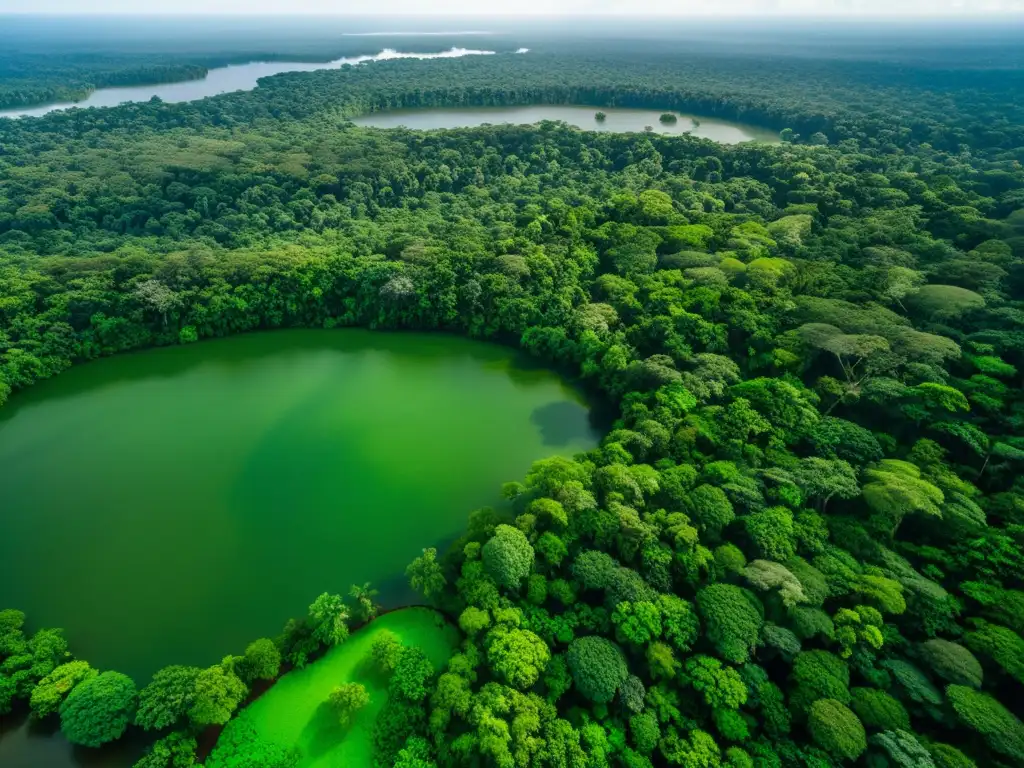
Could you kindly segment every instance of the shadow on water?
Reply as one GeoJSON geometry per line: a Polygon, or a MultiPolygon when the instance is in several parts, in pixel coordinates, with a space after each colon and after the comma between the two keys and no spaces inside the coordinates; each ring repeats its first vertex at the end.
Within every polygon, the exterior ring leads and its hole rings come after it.
{"type": "Polygon", "coordinates": [[[72,750],[72,759],[75,765],[81,768],[119,768],[123,766],[130,766],[143,756],[146,749],[155,739],[153,735],[147,734],[140,730],[132,729],[121,739],[106,746],[98,749],[93,749],[75,746],[72,750]]]}
{"type": "Polygon", "coordinates": [[[585,409],[574,403],[563,401],[558,401],[539,406],[530,414],[530,421],[537,427],[544,445],[548,447],[561,448],[576,442],[586,440],[594,435],[595,430],[585,409]]]}
{"type": "MultiPolygon", "coordinates": [[[[556,372],[567,382],[572,382],[577,373],[569,367],[560,367],[550,361],[544,360],[515,347],[498,344],[499,348],[506,351],[506,356],[499,360],[494,361],[494,365],[501,365],[505,367],[507,375],[514,385],[521,387],[528,387],[551,380],[552,371],[556,372]]],[[[566,383],[563,387],[579,396],[578,388],[570,383],[566,383]]]]}
{"type": "MultiPolygon", "coordinates": [[[[379,579],[373,585],[379,592],[377,600],[386,610],[414,604],[422,600],[422,595],[413,590],[409,583],[409,579],[404,572],[398,572],[386,578],[379,579]]],[[[442,553],[457,539],[453,537],[437,544],[436,547],[439,553],[442,553]]],[[[409,563],[420,554],[420,550],[416,550],[409,556],[409,563]]]]}
{"type": "Polygon", "coordinates": [[[53,401],[140,381],[159,380],[178,377],[200,368],[223,371],[237,370],[283,354],[329,349],[356,352],[388,348],[388,333],[351,328],[333,330],[301,329],[258,330],[205,339],[195,344],[166,346],[132,350],[78,364],[58,376],[42,381],[15,395],[0,412],[0,422],[9,418],[20,408],[42,399],[53,401]]]}
{"type": "MultiPolygon", "coordinates": [[[[511,348],[511,362],[507,367],[507,374],[514,384],[522,386],[530,386],[540,382],[549,381],[553,371],[560,376],[563,391],[572,395],[580,405],[585,406],[587,411],[585,418],[590,431],[574,433],[576,437],[588,437],[599,438],[611,429],[612,424],[619,415],[619,410],[593,382],[579,378],[579,371],[572,366],[562,365],[530,355],[519,349],[511,348]]],[[[541,422],[546,420],[544,414],[537,414],[533,419],[535,424],[542,429],[547,426],[541,422]]],[[[559,408],[569,409],[571,403],[560,403],[559,408]]],[[[542,406],[539,411],[548,406],[542,406]]]]}
{"type": "MultiPolygon", "coordinates": [[[[41,381],[25,390],[15,394],[0,412],[0,424],[12,418],[21,410],[43,401],[54,402],[142,381],[170,379],[181,376],[201,367],[229,370],[239,368],[280,353],[280,349],[262,342],[258,334],[243,334],[238,336],[205,340],[196,345],[161,347],[127,351],[124,353],[79,364],[53,378],[41,381]]],[[[313,341],[297,345],[298,349],[313,346],[313,341]]]]}
{"type": "Polygon", "coordinates": [[[470,339],[459,335],[440,332],[382,331],[348,327],[330,330],[312,328],[261,329],[222,337],[205,339],[197,344],[158,347],[134,350],[76,365],[70,370],[15,394],[0,412],[0,425],[12,418],[21,410],[42,401],[53,402],[141,381],[169,379],[182,376],[200,368],[216,371],[229,372],[257,364],[263,359],[288,353],[333,350],[343,353],[398,352],[405,358],[432,359],[443,353],[450,356],[456,352],[484,365],[499,365],[506,369],[514,383],[531,384],[550,378],[551,369],[527,355],[497,343],[470,339]],[[462,345],[454,351],[452,345],[462,345]],[[285,350],[282,340],[288,341],[285,350]]]}
{"type": "MultiPolygon", "coordinates": [[[[596,392],[585,390],[574,379],[575,372],[568,369],[558,370],[552,364],[500,343],[474,340],[457,335],[437,332],[379,331],[357,328],[340,328],[332,331],[320,329],[281,329],[238,334],[227,337],[207,339],[197,344],[143,349],[113,356],[106,365],[98,365],[104,358],[75,366],[69,371],[38,383],[14,396],[0,411],[0,425],[13,418],[22,410],[44,401],[50,403],[141,381],[170,379],[185,375],[199,368],[227,372],[253,366],[266,358],[307,351],[333,350],[344,353],[400,352],[404,358],[434,358],[443,352],[449,356],[456,352],[484,366],[501,368],[515,387],[530,387],[550,381],[553,369],[564,377],[563,390],[573,393],[579,402],[590,406],[591,435],[603,433],[610,421],[596,392]],[[286,348],[282,350],[282,338],[287,340],[286,348]],[[461,346],[453,351],[453,344],[461,346]]],[[[572,437],[587,437],[588,433],[579,429],[570,433],[557,421],[570,416],[571,404],[561,403],[557,412],[536,414],[535,423],[543,430],[545,445],[562,446],[572,437]]]]}
{"type": "Polygon", "coordinates": [[[27,708],[20,707],[12,713],[0,717],[0,764],[5,768],[127,768],[137,761],[155,737],[133,727],[118,741],[95,749],[70,745],[59,731],[59,719],[54,715],[42,721],[30,720],[27,708]]]}

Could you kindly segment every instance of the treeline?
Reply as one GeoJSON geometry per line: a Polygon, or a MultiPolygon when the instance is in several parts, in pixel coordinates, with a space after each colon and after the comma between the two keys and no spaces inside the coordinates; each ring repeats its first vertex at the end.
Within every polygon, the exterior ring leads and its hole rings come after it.
{"type": "Polygon", "coordinates": [[[0,56],[0,110],[51,103],[82,101],[99,88],[158,84],[200,79],[206,76],[209,68],[201,64],[170,62],[156,62],[136,59],[109,61],[97,61],[97,56],[79,57],[48,56],[11,58],[0,56]]]}
{"type": "Polygon", "coordinates": [[[892,153],[926,147],[959,155],[962,145],[970,145],[977,161],[1006,167],[1021,160],[1016,150],[1024,144],[1024,116],[1014,96],[1024,84],[1020,70],[981,70],[953,75],[874,62],[805,60],[782,57],[768,61],[751,57],[677,53],[651,58],[631,48],[615,49],[606,54],[583,52],[560,53],[547,51],[436,61],[396,61],[330,71],[285,74],[265,79],[257,92],[232,94],[187,105],[138,105],[116,117],[110,113],[49,115],[42,120],[4,126],[5,132],[79,132],[114,126],[122,119],[156,128],[207,123],[225,126],[248,124],[254,120],[307,119],[315,115],[348,116],[389,108],[429,106],[488,106],[535,103],[580,103],[595,106],[626,106],[676,110],[757,123],[779,130],[790,128],[806,140],[820,132],[833,142],[854,141],[859,150],[892,153]]]}

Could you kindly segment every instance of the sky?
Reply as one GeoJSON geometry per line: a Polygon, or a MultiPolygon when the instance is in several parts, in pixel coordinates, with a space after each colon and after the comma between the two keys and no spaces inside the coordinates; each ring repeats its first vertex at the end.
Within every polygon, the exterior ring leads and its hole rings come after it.
{"type": "Polygon", "coordinates": [[[1024,14],[1024,0],[594,0],[488,0],[487,4],[476,0],[149,0],[143,4],[137,0],[0,0],[0,13],[51,14],[288,14],[374,14],[445,15],[533,15],[614,14],[676,16],[738,16],[764,14],[814,16],[854,15],[871,16],[976,16],[1005,13],[1024,14]]]}

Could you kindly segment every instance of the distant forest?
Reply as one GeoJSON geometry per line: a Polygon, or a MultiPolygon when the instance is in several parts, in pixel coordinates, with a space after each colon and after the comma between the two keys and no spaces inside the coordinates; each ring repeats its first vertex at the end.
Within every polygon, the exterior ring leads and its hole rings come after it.
{"type": "Polygon", "coordinates": [[[944,90],[969,71],[975,79],[984,73],[997,73],[995,81],[1024,67],[1024,56],[1013,29],[991,24],[917,24],[883,30],[850,22],[822,27],[792,21],[743,24],[661,22],[589,20],[548,20],[531,23],[483,18],[460,20],[371,18],[283,19],[234,18],[164,19],[158,28],[137,18],[115,19],[0,16],[0,109],[81,100],[98,88],[156,84],[201,78],[212,68],[255,61],[329,62],[340,58],[378,53],[383,48],[428,53],[463,47],[509,52],[522,48],[549,54],[597,55],[606,62],[620,55],[639,54],[642,62],[667,61],[680,53],[705,57],[716,68],[725,58],[756,59],[760,64],[781,58],[872,64],[856,75],[844,66],[832,69],[835,78],[863,77],[880,85],[888,79],[911,82],[923,73],[931,73],[934,82],[920,81],[916,85],[944,90]],[[472,35],[444,34],[462,29],[489,33],[472,35]],[[399,34],[376,34],[382,30],[410,30],[399,34]]]}

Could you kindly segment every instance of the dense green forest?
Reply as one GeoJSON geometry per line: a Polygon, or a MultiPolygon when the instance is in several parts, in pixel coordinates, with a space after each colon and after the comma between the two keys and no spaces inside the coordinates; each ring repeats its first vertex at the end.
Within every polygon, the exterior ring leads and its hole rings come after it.
{"type": "MultiPolygon", "coordinates": [[[[390,697],[374,728],[378,766],[813,768],[846,765],[953,768],[1024,765],[1024,398],[1024,121],[1020,70],[915,68],[868,61],[733,58],[611,47],[600,51],[383,64],[266,79],[258,90],[186,104],[146,103],[0,123],[0,399],[82,361],[114,353],[253,330],[300,326],[438,329],[516,345],[580,377],[618,405],[620,416],[597,450],[576,457],[547,459],[502,490],[512,513],[478,509],[460,540],[442,553],[428,548],[407,570],[412,586],[458,622],[465,639],[445,669],[434,669],[417,649],[375,644],[374,657],[391,674],[390,697]],[[780,130],[784,143],[725,146],[685,136],[589,133],[554,123],[431,132],[355,128],[346,118],[388,107],[532,103],[644,106],[746,119],[780,130]]],[[[162,736],[139,768],[193,765],[202,729],[228,721],[251,687],[305,663],[377,613],[366,585],[347,598],[325,593],[283,631],[210,668],[168,667],[144,685],[76,659],[58,630],[27,631],[18,611],[0,612],[0,713],[27,704],[37,718],[57,717],[71,742],[96,747],[137,726],[162,736]]],[[[296,756],[239,728],[206,759],[207,768],[293,765],[296,756]]]]}

